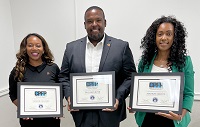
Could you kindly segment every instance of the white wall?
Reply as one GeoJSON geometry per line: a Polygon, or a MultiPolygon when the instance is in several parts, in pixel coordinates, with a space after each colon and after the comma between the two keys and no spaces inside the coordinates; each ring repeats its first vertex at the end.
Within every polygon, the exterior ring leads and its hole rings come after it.
{"type": "Polygon", "coordinates": [[[1,63],[0,66],[0,96],[8,92],[8,76],[15,63],[15,59],[14,44],[13,34],[12,21],[10,7],[10,2],[7,0],[0,0],[0,46],[1,44],[0,57],[1,61],[0,62],[1,63]]]}
{"type": "Polygon", "coordinates": [[[19,51],[19,46],[22,40],[27,34],[32,33],[37,33],[43,36],[49,45],[49,46],[53,53],[55,58],[55,63],[57,63],[60,67],[62,59],[66,43],[71,41],[75,39],[75,22],[74,1],[72,0],[10,0],[13,23],[14,38],[15,44],[15,51],[19,51]]]}
{"type": "Polygon", "coordinates": [[[163,15],[167,16],[170,15],[174,15],[179,21],[183,22],[188,32],[188,37],[186,41],[187,45],[188,53],[192,58],[193,63],[195,72],[195,99],[200,100],[200,80],[197,79],[200,77],[200,68],[199,64],[200,62],[198,52],[200,45],[198,37],[200,27],[199,22],[200,24],[200,7],[199,9],[200,1],[198,0],[191,0],[193,1],[185,0],[170,0],[166,1],[154,0],[123,0],[123,2],[120,0],[86,0],[82,1],[80,0],[76,0],[76,20],[77,18],[76,27],[76,37],[79,38],[86,35],[86,33],[83,24],[84,20],[83,16],[85,11],[89,6],[94,5],[100,6],[104,10],[107,21],[106,34],[128,41],[132,50],[134,57],[135,63],[138,64],[141,55],[140,44],[142,38],[146,32],[147,29],[155,19],[159,18],[163,15]]]}
{"type": "Polygon", "coordinates": [[[9,115],[16,112],[16,110],[15,106],[10,103],[6,103],[8,102],[8,96],[6,97],[2,95],[9,93],[8,92],[8,76],[15,63],[15,59],[14,42],[13,33],[12,22],[10,6],[10,2],[7,0],[0,0],[0,46],[1,44],[0,55],[1,60],[0,63],[0,113],[0,126],[3,127],[16,127],[17,120],[15,115],[9,115]],[[9,108],[7,108],[8,106],[9,104],[9,108]],[[6,117],[7,119],[4,118],[6,117]]]}
{"type": "MultiPolygon", "coordinates": [[[[195,73],[195,98],[200,99],[200,81],[196,78],[200,76],[200,68],[198,65],[198,47],[198,31],[200,26],[195,24],[200,23],[200,10],[198,6],[200,2],[197,0],[190,1],[186,0],[170,0],[166,2],[160,2],[160,0],[142,0],[138,1],[134,0],[124,0],[123,2],[120,0],[83,0],[85,1],[77,0],[39,0],[10,0],[11,8],[9,4],[9,1],[1,0],[1,20],[1,24],[2,39],[1,43],[5,46],[9,47],[9,51],[13,52],[13,39],[14,41],[14,54],[9,52],[8,57],[4,57],[5,53],[1,53],[3,60],[14,61],[14,62],[2,63],[9,67],[4,71],[0,72],[7,72],[2,74],[5,79],[0,87],[0,90],[8,87],[7,80],[8,75],[15,62],[15,54],[18,51],[21,40],[29,33],[36,32],[42,35],[47,41],[55,57],[55,61],[60,67],[66,43],[84,36],[86,35],[83,23],[84,21],[84,13],[87,8],[92,5],[99,5],[105,12],[107,21],[106,34],[128,41],[132,50],[136,64],[137,64],[142,52],[139,48],[141,39],[150,25],[154,20],[162,15],[175,15],[178,19],[184,23],[188,31],[187,46],[189,55],[191,55],[193,61],[195,73]]],[[[4,48],[1,52],[6,52],[8,48],[4,48]]],[[[4,68],[1,65],[1,70],[4,68]]]]}

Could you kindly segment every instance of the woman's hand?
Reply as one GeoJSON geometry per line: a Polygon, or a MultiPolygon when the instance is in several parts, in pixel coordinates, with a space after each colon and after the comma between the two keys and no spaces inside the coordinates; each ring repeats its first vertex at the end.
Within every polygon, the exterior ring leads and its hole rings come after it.
{"type": "Polygon", "coordinates": [[[26,117],[28,118],[23,118],[23,120],[33,120],[33,118],[32,118],[26,117]]]}
{"type": "Polygon", "coordinates": [[[182,115],[177,114],[172,112],[173,111],[169,111],[169,114],[160,112],[156,113],[156,115],[159,115],[167,118],[173,120],[181,121],[182,119],[182,115]]]}
{"type": "Polygon", "coordinates": [[[161,112],[156,113],[156,115],[159,115],[165,117],[169,119],[180,121],[182,121],[182,119],[188,111],[189,110],[183,109],[182,110],[182,114],[181,115],[179,114],[174,113],[171,111],[169,111],[169,114],[165,113],[161,113],[161,112]]]}
{"type": "Polygon", "coordinates": [[[17,107],[18,103],[17,105],[17,99],[13,101],[13,105],[14,103],[17,107]]]}

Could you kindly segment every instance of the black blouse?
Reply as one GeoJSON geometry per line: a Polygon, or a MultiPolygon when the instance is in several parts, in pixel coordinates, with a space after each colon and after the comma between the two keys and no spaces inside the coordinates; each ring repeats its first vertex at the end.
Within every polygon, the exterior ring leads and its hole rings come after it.
{"type": "MultiPolygon", "coordinates": [[[[23,82],[58,82],[58,75],[60,71],[59,67],[54,62],[52,65],[48,65],[46,62],[42,62],[44,63],[40,65],[36,67],[35,67],[29,64],[27,64],[24,76],[23,82]]],[[[13,101],[17,99],[17,82],[14,77],[15,75],[15,69],[14,67],[10,74],[9,79],[9,91],[10,99],[13,101]]]]}

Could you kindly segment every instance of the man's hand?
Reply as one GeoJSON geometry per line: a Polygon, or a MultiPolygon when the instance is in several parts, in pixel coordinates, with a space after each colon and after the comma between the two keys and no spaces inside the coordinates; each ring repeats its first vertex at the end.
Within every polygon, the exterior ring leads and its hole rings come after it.
{"type": "Polygon", "coordinates": [[[127,108],[129,111],[129,113],[135,113],[135,111],[131,111],[131,107],[127,107],[127,108]]]}
{"type": "Polygon", "coordinates": [[[70,108],[71,102],[70,101],[70,97],[67,98],[68,105],[67,109],[69,109],[67,110],[71,112],[72,111],[80,111],[78,109],[74,110],[76,109],[72,109],[70,108]]]}
{"type": "Polygon", "coordinates": [[[106,108],[101,110],[104,111],[110,111],[110,112],[114,111],[118,109],[119,101],[117,98],[114,106],[114,109],[106,108]]]}

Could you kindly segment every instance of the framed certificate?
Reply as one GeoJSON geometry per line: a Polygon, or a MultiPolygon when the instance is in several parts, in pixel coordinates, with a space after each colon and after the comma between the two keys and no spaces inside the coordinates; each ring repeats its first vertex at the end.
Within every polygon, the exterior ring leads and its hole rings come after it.
{"type": "Polygon", "coordinates": [[[84,73],[71,73],[70,76],[70,81],[71,93],[70,97],[71,105],[71,109],[93,109],[114,108],[115,98],[115,72],[113,71],[111,72],[104,72],[84,73]]]}
{"type": "Polygon", "coordinates": [[[132,111],[151,112],[163,112],[167,113],[170,111],[174,112],[178,114],[181,114],[182,110],[183,92],[184,84],[184,73],[180,72],[176,73],[133,73],[132,76],[132,83],[130,97],[130,104],[129,102],[132,111]]]}
{"type": "Polygon", "coordinates": [[[17,115],[18,118],[25,118],[30,117],[28,118],[33,118],[38,117],[36,118],[43,117],[59,117],[63,116],[63,101],[62,88],[62,84],[60,83],[39,82],[18,82],[17,87],[18,108],[17,115]]]}

